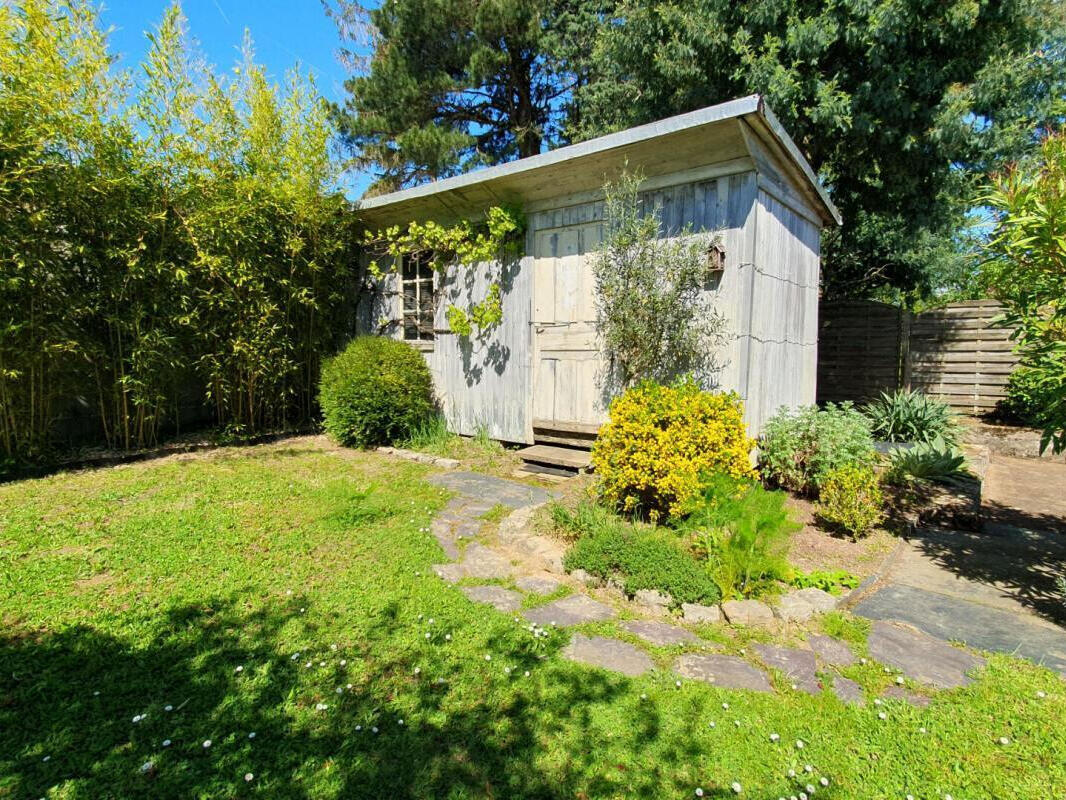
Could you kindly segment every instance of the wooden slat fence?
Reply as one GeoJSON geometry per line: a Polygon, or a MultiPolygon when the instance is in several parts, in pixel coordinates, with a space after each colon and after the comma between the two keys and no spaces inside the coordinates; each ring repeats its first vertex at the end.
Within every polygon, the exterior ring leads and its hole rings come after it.
{"type": "Polygon", "coordinates": [[[819,402],[836,402],[849,401],[861,403],[878,396],[881,391],[893,391],[901,385],[902,376],[900,359],[903,343],[904,314],[900,308],[879,302],[862,300],[820,303],[818,353],[817,394],[819,402]]]}
{"type": "Polygon", "coordinates": [[[821,304],[818,401],[851,400],[858,403],[900,387],[916,388],[941,398],[959,412],[971,414],[989,413],[1005,395],[1007,380],[1019,359],[1012,351],[1010,331],[992,324],[1002,309],[995,301],[974,301],[954,304],[914,315],[893,306],[872,301],[844,301],[821,304]]]}

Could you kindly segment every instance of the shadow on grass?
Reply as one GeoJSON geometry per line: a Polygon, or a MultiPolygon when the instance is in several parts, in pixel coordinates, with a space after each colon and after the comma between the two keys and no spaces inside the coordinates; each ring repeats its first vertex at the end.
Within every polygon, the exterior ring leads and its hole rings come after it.
{"type": "MultiPolygon", "coordinates": [[[[675,785],[672,764],[691,763],[701,755],[692,737],[662,735],[663,721],[652,704],[642,706],[613,737],[632,755],[653,747],[659,766],[642,774],[604,761],[591,725],[595,707],[633,699],[628,680],[598,672],[568,668],[550,669],[550,679],[494,694],[469,676],[440,684],[428,679],[412,681],[411,656],[388,646],[396,612],[386,607],[360,646],[346,650],[354,690],[339,696],[332,691],[343,679],[335,652],[317,685],[304,674],[306,653],[296,661],[277,647],[281,630],[299,615],[295,606],[275,613],[251,612],[241,598],[162,611],[144,619],[143,643],[134,644],[87,626],[73,626],[57,632],[0,637],[0,797],[42,797],[60,783],[67,798],[138,797],[476,797],[563,798],[625,795],[629,797],[691,796],[694,787],[675,785]],[[400,727],[393,703],[400,694],[417,707],[417,718],[400,727]],[[559,750],[560,742],[581,742],[580,746],[559,750]],[[318,701],[330,705],[328,712],[315,712],[318,701]],[[551,759],[538,761],[547,749],[555,749],[551,759]]],[[[547,666],[531,651],[513,661],[519,669],[547,666]]],[[[708,788],[706,797],[728,796],[731,792],[708,788]]]]}

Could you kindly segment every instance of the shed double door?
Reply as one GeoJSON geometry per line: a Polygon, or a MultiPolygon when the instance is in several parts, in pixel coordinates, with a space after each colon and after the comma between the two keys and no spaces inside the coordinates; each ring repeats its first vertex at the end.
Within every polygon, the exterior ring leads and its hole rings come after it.
{"type": "Polygon", "coordinates": [[[595,325],[595,286],[591,258],[602,240],[602,222],[539,231],[535,234],[533,285],[533,425],[537,427],[565,430],[581,429],[600,424],[606,418],[600,382],[604,362],[597,348],[595,325]]]}

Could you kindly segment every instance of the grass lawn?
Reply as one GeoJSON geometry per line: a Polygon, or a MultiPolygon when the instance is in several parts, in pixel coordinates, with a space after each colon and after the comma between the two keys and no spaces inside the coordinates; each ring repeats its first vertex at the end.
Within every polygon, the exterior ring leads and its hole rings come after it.
{"type": "MultiPolygon", "coordinates": [[[[721,691],[664,674],[635,680],[571,664],[556,656],[565,634],[536,639],[511,617],[471,603],[428,570],[442,555],[426,528],[446,496],[423,480],[427,467],[374,454],[336,451],[313,438],[0,485],[0,798],[218,797],[649,798],[733,797],[733,781],[747,798],[790,797],[810,781],[820,798],[1045,798],[1066,797],[1066,683],[1048,672],[999,656],[970,688],[939,694],[925,711],[899,704],[846,708],[828,693],[814,698],[793,691],[780,679],[774,695],[721,691]],[[787,776],[809,764],[814,771],[799,783],[787,776]]],[[[873,663],[846,672],[870,690],[885,687],[891,678],[873,663]]],[[[855,632],[846,620],[830,618],[829,625],[855,632]]]]}

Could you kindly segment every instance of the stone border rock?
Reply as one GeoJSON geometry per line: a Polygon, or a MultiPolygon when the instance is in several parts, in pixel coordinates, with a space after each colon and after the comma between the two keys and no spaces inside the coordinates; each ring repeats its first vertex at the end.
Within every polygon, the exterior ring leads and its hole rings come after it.
{"type": "Polygon", "coordinates": [[[440,457],[414,451],[388,446],[381,446],[376,448],[377,452],[396,456],[408,460],[431,465],[446,469],[455,469],[460,466],[460,462],[455,459],[440,457]]]}

